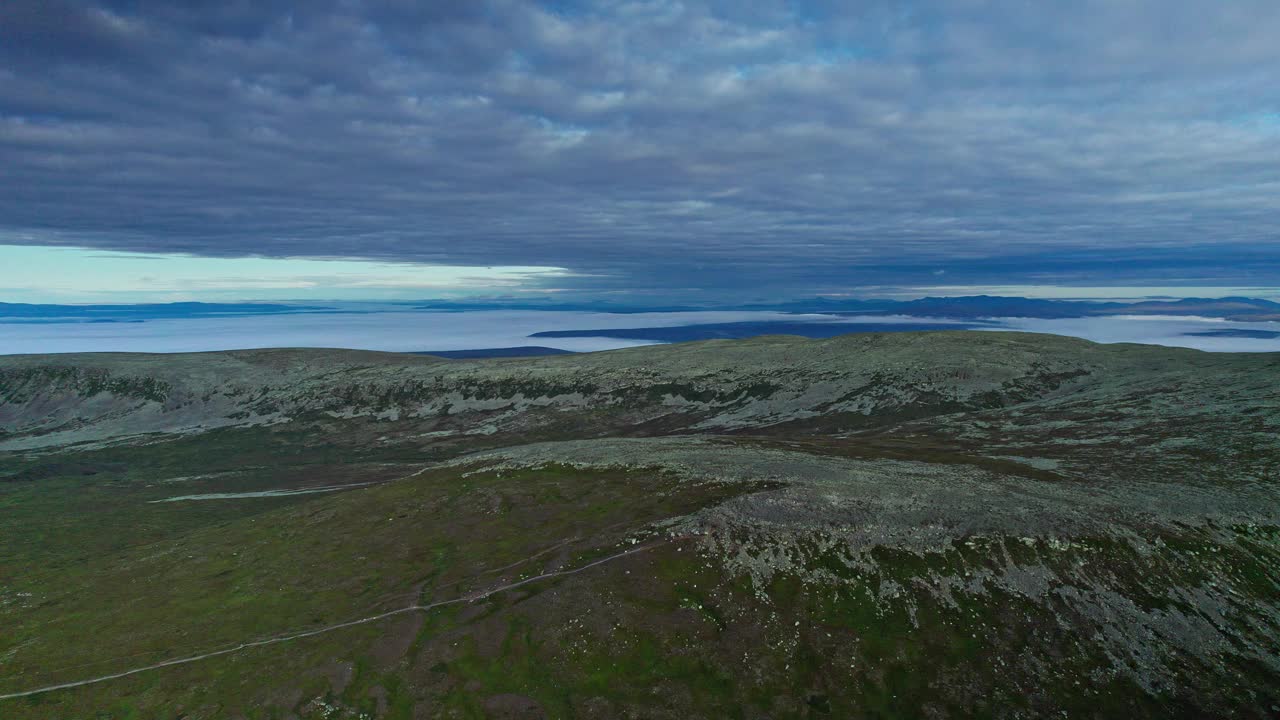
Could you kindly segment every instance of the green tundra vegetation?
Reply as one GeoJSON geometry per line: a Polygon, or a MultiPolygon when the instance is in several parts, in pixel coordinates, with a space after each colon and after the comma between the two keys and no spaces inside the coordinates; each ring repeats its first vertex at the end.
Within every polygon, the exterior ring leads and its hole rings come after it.
{"type": "Polygon", "coordinates": [[[1014,333],[933,332],[690,343],[579,355],[469,361],[339,350],[279,350],[167,355],[69,355],[0,357],[0,718],[807,718],[1276,717],[1280,702],[1280,354],[1222,354],[1014,333]]]}

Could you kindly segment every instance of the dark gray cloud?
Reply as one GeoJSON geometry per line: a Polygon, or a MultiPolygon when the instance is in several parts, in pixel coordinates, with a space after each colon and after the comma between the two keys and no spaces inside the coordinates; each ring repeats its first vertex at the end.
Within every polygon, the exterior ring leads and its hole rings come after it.
{"type": "Polygon", "coordinates": [[[7,0],[0,13],[0,241],[204,254],[376,258],[463,264],[555,265],[581,272],[577,288],[799,292],[880,285],[966,282],[1280,284],[1280,5],[1271,0],[1096,0],[1051,4],[1004,0],[840,3],[647,0],[431,3],[392,0],[287,2],[97,2],[7,0]]]}

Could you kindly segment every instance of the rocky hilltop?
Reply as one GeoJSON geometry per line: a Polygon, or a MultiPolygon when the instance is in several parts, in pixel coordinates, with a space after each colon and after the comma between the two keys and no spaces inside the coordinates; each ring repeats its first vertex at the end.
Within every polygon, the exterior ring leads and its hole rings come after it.
{"type": "Polygon", "coordinates": [[[724,431],[772,428],[862,429],[905,419],[1085,398],[1092,404],[1122,401],[1124,393],[1168,395],[1168,413],[1195,413],[1186,402],[1264,404],[1280,364],[1272,355],[1226,355],[1135,345],[1099,345],[1072,338],[1018,333],[940,332],[850,335],[822,341],[780,336],[741,341],[715,341],[567,356],[471,361],[345,350],[289,349],[165,355],[87,354],[0,357],[0,425],[6,433],[1,447],[26,448],[122,438],[141,433],[189,433],[216,428],[273,424],[318,417],[411,421],[427,429],[461,433],[519,432],[530,428],[589,422],[594,429],[649,434],[673,430],[724,431]]]}
{"type": "Polygon", "coordinates": [[[170,355],[69,355],[0,357],[0,550],[0,680],[0,713],[6,717],[99,716],[270,717],[1075,717],[1273,717],[1280,702],[1280,355],[1221,354],[1017,333],[940,332],[705,342],[566,356],[470,361],[341,350],[276,350],[170,355]]]}

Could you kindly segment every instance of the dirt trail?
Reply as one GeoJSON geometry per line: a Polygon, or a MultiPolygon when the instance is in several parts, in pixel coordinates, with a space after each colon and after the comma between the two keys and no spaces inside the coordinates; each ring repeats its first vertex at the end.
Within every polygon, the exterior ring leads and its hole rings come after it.
{"type": "Polygon", "coordinates": [[[591,562],[573,569],[549,572],[465,596],[421,605],[414,605],[354,620],[305,631],[242,643],[233,647],[181,658],[177,658],[119,672],[78,681],[63,683],[15,693],[0,694],[0,700],[19,698],[57,690],[74,688],[107,681],[162,668],[195,662],[248,649],[300,639],[372,622],[410,612],[427,611],[446,605],[478,601],[492,595],[542,580],[576,574],[623,557],[652,549],[662,543],[651,543],[626,550],[591,562]]]}

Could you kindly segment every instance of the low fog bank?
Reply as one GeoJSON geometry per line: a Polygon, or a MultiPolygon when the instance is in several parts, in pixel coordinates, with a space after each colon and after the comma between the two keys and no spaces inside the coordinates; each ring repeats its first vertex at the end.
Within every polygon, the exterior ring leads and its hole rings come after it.
{"type": "MultiPolygon", "coordinates": [[[[603,312],[510,310],[445,312],[417,310],[390,310],[370,312],[182,318],[129,322],[0,324],[0,354],[84,352],[183,352],[272,347],[335,347],[404,352],[475,350],[535,345],[576,352],[595,351],[651,344],[656,340],[584,335],[581,331],[627,328],[670,328],[735,323],[757,323],[761,333],[798,332],[812,324],[814,336],[830,336],[834,325],[847,325],[849,332],[936,327],[973,327],[970,323],[935,318],[897,316],[859,317],[755,311],[658,312],[617,314],[603,312]],[[577,331],[576,337],[531,337],[534,333],[577,331]]],[[[1133,342],[1231,352],[1280,352],[1280,322],[1235,322],[1200,317],[1112,316],[1072,319],[993,318],[983,321],[985,330],[1018,330],[1073,336],[1106,343],[1133,342]]]]}
{"type": "Polygon", "coordinates": [[[1018,330],[1078,337],[1101,343],[1114,343],[1127,342],[1191,348],[1219,352],[1280,352],[1280,334],[1272,337],[1231,337],[1229,331],[1255,331],[1260,335],[1280,332],[1280,322],[1236,322],[1213,318],[1178,316],[1108,316],[1106,317],[1054,319],[1018,318],[999,318],[1000,326],[985,329],[1000,330],[1018,330]],[[1218,336],[1198,334],[1220,332],[1218,336]]]}

